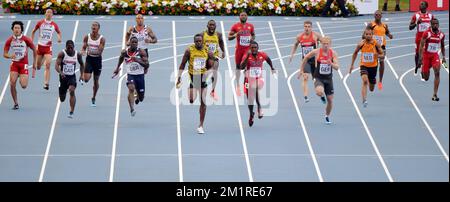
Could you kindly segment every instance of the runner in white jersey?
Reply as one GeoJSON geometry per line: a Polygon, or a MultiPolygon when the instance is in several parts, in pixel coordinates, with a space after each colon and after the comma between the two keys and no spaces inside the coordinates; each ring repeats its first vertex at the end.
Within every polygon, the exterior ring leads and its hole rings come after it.
{"type": "MultiPolygon", "coordinates": [[[[37,52],[37,57],[36,66],[39,71],[43,63],[45,60],[44,83],[44,89],[49,91],[50,69],[52,57],[52,42],[53,34],[56,30],[58,40],[57,38],[58,43],[61,43],[62,37],[61,31],[60,31],[58,26],[53,20],[52,22],[53,10],[48,8],[45,13],[45,19],[38,21],[35,27],[32,32],[31,38],[33,42],[34,40],[35,31],[39,30],[39,34],[37,52]]],[[[34,70],[33,72],[33,78],[34,76],[34,70]]]]}
{"type": "Polygon", "coordinates": [[[145,50],[145,51],[148,57],[147,43],[151,43],[153,44],[157,43],[157,38],[150,27],[151,26],[145,25],[144,24],[144,18],[141,14],[137,14],[139,15],[136,15],[136,25],[134,26],[130,26],[127,31],[125,39],[127,43],[131,42],[128,40],[133,36],[137,38],[138,42],[138,46],[137,48],[145,50]]]}
{"type": "Polygon", "coordinates": [[[113,78],[119,74],[120,69],[120,65],[124,62],[124,67],[127,72],[127,82],[126,84],[129,90],[128,96],[128,100],[130,108],[131,116],[135,116],[136,112],[134,109],[134,104],[138,104],[144,100],[145,90],[145,84],[144,75],[148,73],[149,64],[147,55],[145,51],[137,48],[138,46],[138,39],[135,37],[130,37],[130,47],[122,50],[117,67],[113,74],[113,78]],[[134,97],[135,92],[137,93],[137,98],[134,97]]]}
{"type": "MultiPolygon", "coordinates": [[[[70,110],[68,118],[73,118],[76,100],[75,94],[75,90],[77,85],[76,72],[76,63],[78,62],[80,65],[80,72],[84,71],[84,65],[81,53],[77,52],[74,47],[74,43],[71,39],[66,42],[66,48],[59,53],[56,61],[55,68],[59,75],[59,82],[60,80],[59,89],[59,97],[61,102],[65,102],[67,92],[69,89],[70,99],[70,110]]],[[[81,78],[81,72],[79,77],[81,78]]]]}
{"type": "Polygon", "coordinates": [[[100,24],[97,22],[93,22],[91,28],[92,32],[83,37],[83,46],[81,52],[83,56],[87,54],[86,59],[86,67],[83,76],[83,81],[87,83],[90,79],[93,72],[94,76],[93,95],[91,99],[91,106],[96,107],[96,97],[99,87],[99,78],[101,74],[102,66],[102,53],[104,49],[106,40],[103,35],[99,34],[100,24]]]}

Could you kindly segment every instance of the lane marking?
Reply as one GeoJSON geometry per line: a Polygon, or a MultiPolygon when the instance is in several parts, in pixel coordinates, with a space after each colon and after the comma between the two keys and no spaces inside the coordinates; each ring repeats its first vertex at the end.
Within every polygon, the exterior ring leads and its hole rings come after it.
{"type": "MultiPolygon", "coordinates": [[[[278,44],[276,38],[272,25],[273,24],[269,21],[268,23],[272,34],[274,45],[275,43],[275,47],[278,54],[279,58],[281,58],[281,54],[279,47],[278,49],[278,44]]],[[[287,72],[283,61],[281,60],[283,59],[280,59],[281,64],[285,78],[287,78],[287,72]]]]}

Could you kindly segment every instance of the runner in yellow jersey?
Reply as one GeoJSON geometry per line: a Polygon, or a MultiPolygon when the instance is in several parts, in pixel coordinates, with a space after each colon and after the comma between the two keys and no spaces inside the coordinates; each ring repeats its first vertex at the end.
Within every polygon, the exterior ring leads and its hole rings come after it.
{"type": "Polygon", "coordinates": [[[225,57],[224,44],[222,37],[222,35],[220,32],[216,32],[216,22],[213,20],[209,20],[207,24],[207,30],[206,30],[202,33],[203,37],[204,45],[208,48],[209,52],[212,52],[214,56],[214,63],[212,67],[212,75],[211,79],[212,83],[212,89],[210,93],[210,95],[216,102],[219,99],[217,93],[216,94],[215,89],[217,82],[217,73],[219,64],[219,56],[222,60],[225,57]],[[219,54],[219,48],[220,46],[221,52],[220,57],[219,54]]]}
{"type": "Polygon", "coordinates": [[[200,107],[199,111],[200,115],[200,123],[197,129],[197,134],[204,134],[203,125],[206,113],[206,103],[205,103],[207,83],[206,82],[206,74],[209,69],[211,69],[214,63],[214,57],[213,53],[208,51],[208,48],[204,45],[203,38],[203,34],[196,34],[194,37],[194,44],[190,45],[185,51],[182,61],[179,68],[176,87],[179,88],[181,87],[181,76],[187,62],[189,63],[188,68],[189,76],[190,80],[189,95],[189,100],[191,104],[194,103],[198,92],[200,95],[200,107]]]}
{"type": "Polygon", "coordinates": [[[354,63],[356,59],[358,52],[362,51],[361,52],[360,72],[363,83],[362,84],[362,94],[363,106],[367,107],[368,104],[367,99],[367,86],[369,86],[369,90],[372,92],[376,83],[376,78],[378,63],[378,58],[384,58],[384,54],[382,50],[380,45],[372,38],[374,32],[370,29],[365,29],[364,34],[364,39],[358,43],[352,57],[351,66],[349,72],[350,74],[354,68],[354,63]]]}
{"type": "MultiPolygon", "coordinates": [[[[389,32],[388,25],[382,22],[381,23],[382,15],[381,11],[377,10],[376,12],[375,10],[374,16],[375,20],[369,23],[368,22],[367,29],[373,30],[373,36],[374,38],[381,47],[384,53],[385,56],[386,54],[386,36],[387,36],[391,39],[393,39],[393,35],[389,32]]],[[[385,64],[384,62],[384,58],[379,58],[379,78],[378,87],[380,91],[383,88],[382,81],[384,73],[384,68],[385,64]]]]}

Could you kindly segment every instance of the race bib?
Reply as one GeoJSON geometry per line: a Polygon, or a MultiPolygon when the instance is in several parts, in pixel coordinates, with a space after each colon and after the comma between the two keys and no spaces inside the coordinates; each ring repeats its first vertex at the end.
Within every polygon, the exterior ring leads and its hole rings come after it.
{"type": "Polygon", "coordinates": [[[41,35],[41,39],[44,40],[48,41],[51,40],[51,33],[46,31],[43,31],[41,35]]]}
{"type": "Polygon", "coordinates": [[[383,41],[384,37],[382,36],[380,36],[374,35],[374,37],[377,42],[377,44],[381,45],[379,46],[383,45],[383,41]]]}
{"type": "Polygon", "coordinates": [[[319,73],[322,74],[330,74],[331,72],[331,65],[329,64],[323,64],[321,63],[319,67],[319,73]]]}
{"type": "Polygon", "coordinates": [[[363,53],[362,57],[363,56],[362,60],[363,58],[363,62],[368,63],[374,62],[374,54],[372,53],[363,53]]]}
{"type": "Polygon", "coordinates": [[[439,49],[439,44],[437,43],[429,43],[428,46],[427,51],[431,53],[437,53],[439,49]]]}
{"type": "Polygon", "coordinates": [[[131,63],[129,66],[129,71],[132,72],[138,72],[140,69],[140,65],[137,63],[131,63]]]}
{"type": "Polygon", "coordinates": [[[208,51],[211,52],[215,53],[217,49],[217,45],[216,47],[217,44],[211,43],[212,44],[208,44],[208,51]]]}
{"type": "Polygon", "coordinates": [[[75,65],[71,64],[65,64],[63,67],[63,73],[67,75],[73,75],[75,72],[75,65]]]}
{"type": "Polygon", "coordinates": [[[419,24],[419,32],[423,32],[427,30],[430,26],[430,24],[428,23],[423,23],[419,24]]]}
{"type": "Polygon", "coordinates": [[[302,47],[302,53],[304,57],[306,55],[313,50],[313,46],[305,46],[307,47],[302,47]]]}
{"type": "Polygon", "coordinates": [[[203,69],[206,65],[206,59],[204,58],[196,58],[195,57],[193,66],[194,70],[196,70],[197,71],[203,69]]]}
{"type": "Polygon", "coordinates": [[[240,36],[240,45],[243,46],[249,46],[251,37],[249,36],[240,36]]]}
{"type": "Polygon", "coordinates": [[[250,77],[252,78],[256,78],[261,76],[262,70],[260,67],[250,67],[249,74],[250,77]]]}
{"type": "Polygon", "coordinates": [[[24,52],[22,48],[14,48],[13,51],[16,58],[15,59],[15,60],[19,60],[23,58],[24,56],[24,52]]]}

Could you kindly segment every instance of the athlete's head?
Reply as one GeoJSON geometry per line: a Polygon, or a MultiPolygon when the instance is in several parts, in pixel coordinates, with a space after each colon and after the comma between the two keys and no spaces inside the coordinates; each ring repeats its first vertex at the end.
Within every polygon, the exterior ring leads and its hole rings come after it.
{"type": "Polygon", "coordinates": [[[240,22],[242,23],[246,23],[248,16],[246,12],[241,12],[239,18],[240,18],[240,22]]]}
{"type": "Polygon", "coordinates": [[[381,21],[382,16],[382,12],[380,10],[376,10],[374,13],[374,17],[376,21],[381,21]]]}
{"type": "Polygon", "coordinates": [[[323,36],[321,40],[321,45],[322,49],[327,50],[330,48],[331,48],[331,38],[328,36],[323,36]]]}
{"type": "Polygon", "coordinates": [[[46,9],[45,14],[45,19],[47,20],[51,20],[53,16],[53,10],[51,9],[46,9]]]}
{"type": "Polygon", "coordinates": [[[136,16],[136,24],[139,26],[143,26],[144,24],[144,19],[143,15],[139,14],[137,15],[136,16]]]}
{"type": "Polygon", "coordinates": [[[216,29],[216,22],[213,20],[209,20],[207,24],[207,28],[209,33],[214,33],[216,29]]]}
{"type": "Polygon", "coordinates": [[[194,37],[194,43],[196,48],[199,49],[203,48],[203,35],[201,34],[196,34],[194,37]]]}
{"type": "Polygon", "coordinates": [[[66,52],[67,54],[72,55],[74,52],[74,42],[71,40],[67,40],[66,43],[66,52]]]}
{"type": "Polygon", "coordinates": [[[367,28],[364,30],[364,34],[363,35],[365,40],[370,41],[372,39],[373,35],[373,30],[369,28],[367,28]]]}
{"type": "Polygon", "coordinates": [[[100,22],[94,21],[91,26],[91,29],[93,33],[98,33],[99,29],[100,29],[100,25],[99,23],[100,22]]]}
{"type": "Polygon", "coordinates": [[[308,20],[306,21],[304,21],[304,32],[308,34],[311,33],[312,29],[312,22],[308,20]]]}
{"type": "Polygon", "coordinates": [[[130,48],[133,52],[134,51],[137,49],[138,44],[138,40],[135,36],[131,36],[129,40],[130,40],[130,48]]]}
{"type": "Polygon", "coordinates": [[[253,41],[251,41],[250,44],[250,48],[252,55],[257,55],[259,48],[259,44],[257,42],[253,41]]]}
{"type": "Polygon", "coordinates": [[[12,23],[11,30],[12,30],[14,35],[17,36],[21,35],[23,31],[23,26],[24,26],[22,22],[20,21],[15,21],[12,23]]]}
{"type": "Polygon", "coordinates": [[[439,29],[439,20],[435,18],[434,17],[431,21],[431,28],[433,32],[437,32],[439,29]]]}
{"type": "Polygon", "coordinates": [[[421,1],[420,5],[419,6],[420,11],[423,13],[425,13],[428,7],[428,2],[426,1],[421,1]]]}

